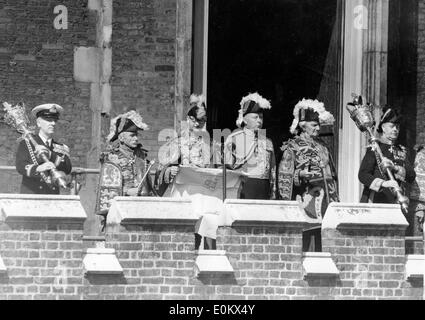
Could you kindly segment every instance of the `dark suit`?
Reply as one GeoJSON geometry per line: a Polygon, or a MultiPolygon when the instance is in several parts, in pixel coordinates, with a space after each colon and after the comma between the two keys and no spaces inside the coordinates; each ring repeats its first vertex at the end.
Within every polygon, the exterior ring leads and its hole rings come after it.
{"type": "MultiPolygon", "coordinates": [[[[19,145],[16,155],[16,170],[23,176],[20,193],[23,194],[60,194],[59,186],[47,184],[36,170],[38,165],[42,163],[34,163],[34,162],[25,140],[22,140],[19,145]]],[[[35,134],[34,139],[39,144],[48,147],[51,151],[50,161],[55,164],[58,171],[62,171],[66,174],[70,174],[72,169],[71,162],[69,156],[69,150],[66,145],[58,143],[52,140],[52,146],[47,146],[39,136],[35,134]]],[[[32,150],[35,150],[34,146],[30,143],[32,150]]]]}
{"type": "MultiPolygon", "coordinates": [[[[362,161],[358,176],[361,183],[364,184],[364,190],[362,195],[361,202],[384,203],[397,203],[396,196],[387,188],[379,187],[380,183],[380,180],[388,180],[388,177],[384,176],[380,171],[375,153],[371,148],[368,148],[362,161]]],[[[403,189],[405,183],[412,183],[415,179],[415,172],[413,168],[409,163],[407,159],[407,153],[406,148],[400,145],[394,145],[392,149],[390,145],[378,142],[384,156],[390,160],[396,165],[403,167],[406,170],[404,182],[395,176],[398,183],[403,189]]]]}

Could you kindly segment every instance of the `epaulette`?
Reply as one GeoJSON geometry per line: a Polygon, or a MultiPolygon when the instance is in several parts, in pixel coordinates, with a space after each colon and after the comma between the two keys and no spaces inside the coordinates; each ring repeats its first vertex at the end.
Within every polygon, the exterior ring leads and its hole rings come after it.
{"type": "Polygon", "coordinates": [[[68,146],[64,144],[62,144],[58,143],[54,141],[52,142],[53,150],[54,152],[65,155],[69,157],[70,157],[70,150],[68,146]]]}

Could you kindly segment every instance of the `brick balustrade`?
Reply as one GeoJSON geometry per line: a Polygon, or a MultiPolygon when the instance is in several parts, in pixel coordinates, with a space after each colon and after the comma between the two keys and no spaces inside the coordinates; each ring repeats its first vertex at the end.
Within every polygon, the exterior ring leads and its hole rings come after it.
{"type": "Polygon", "coordinates": [[[194,223],[199,217],[188,200],[137,198],[117,198],[111,211],[106,237],[106,247],[115,250],[89,249],[83,241],[83,226],[85,214],[77,197],[0,195],[0,254],[6,270],[0,273],[0,299],[423,299],[423,278],[407,279],[404,231],[406,224],[403,216],[395,206],[382,209],[377,206],[339,205],[329,209],[323,223],[323,254],[309,254],[307,259],[321,259],[335,265],[337,272],[309,272],[307,264],[303,265],[302,230],[314,225],[295,202],[271,202],[231,200],[225,203],[225,211],[217,237],[217,255],[228,259],[231,268],[225,272],[197,273],[197,256],[204,253],[194,251],[194,223]],[[102,250],[117,257],[123,273],[88,273],[84,270],[83,259],[87,253],[96,253],[102,250]],[[387,211],[387,219],[380,223],[379,216],[387,211]]]}

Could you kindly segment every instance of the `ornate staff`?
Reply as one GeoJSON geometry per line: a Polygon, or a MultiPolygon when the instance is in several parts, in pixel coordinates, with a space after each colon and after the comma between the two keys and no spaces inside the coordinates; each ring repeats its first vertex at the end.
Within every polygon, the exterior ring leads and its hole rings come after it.
{"type": "MultiPolygon", "coordinates": [[[[362,97],[357,95],[353,94],[353,102],[347,104],[347,109],[350,113],[350,117],[355,121],[356,125],[362,132],[366,133],[366,136],[371,143],[372,149],[380,160],[384,158],[377,139],[373,133],[372,129],[374,125],[374,119],[372,115],[371,108],[371,104],[363,105],[362,97]]],[[[409,199],[403,194],[401,187],[397,183],[397,188],[393,189],[397,198],[397,201],[401,206],[403,212],[406,213],[408,212],[409,199]]],[[[390,180],[396,181],[392,172],[389,166],[384,166],[384,169],[390,180]]]]}
{"type": "Polygon", "coordinates": [[[150,172],[151,169],[155,163],[155,160],[152,160],[150,163],[143,176],[140,183],[139,182],[137,196],[142,196],[143,184],[147,177],[150,172]]]}
{"type": "MultiPolygon", "coordinates": [[[[10,126],[18,131],[23,136],[19,139],[23,139],[32,144],[38,151],[37,157],[40,162],[44,163],[49,161],[49,150],[43,146],[38,144],[33,137],[34,132],[33,128],[29,127],[29,120],[27,115],[25,111],[25,105],[22,103],[20,103],[13,107],[13,106],[6,102],[3,103],[5,113],[4,116],[4,122],[10,126]]],[[[50,176],[44,172],[40,173],[43,180],[50,185],[51,183],[58,184],[62,188],[66,189],[67,185],[62,173],[55,168],[50,171],[50,176]]]]}

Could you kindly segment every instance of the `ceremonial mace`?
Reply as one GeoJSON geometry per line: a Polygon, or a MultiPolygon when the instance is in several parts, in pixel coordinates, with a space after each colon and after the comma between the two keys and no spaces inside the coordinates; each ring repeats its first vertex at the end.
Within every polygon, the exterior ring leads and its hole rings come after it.
{"type": "MultiPolygon", "coordinates": [[[[350,117],[355,121],[356,125],[360,130],[362,132],[366,134],[366,136],[371,143],[372,149],[381,161],[384,157],[381,149],[378,143],[378,140],[373,133],[372,129],[374,125],[374,119],[372,115],[371,108],[371,104],[363,105],[362,97],[352,93],[353,102],[347,104],[347,109],[350,113],[350,117]]],[[[394,188],[395,193],[397,198],[397,201],[401,206],[403,212],[406,213],[408,212],[409,199],[403,194],[401,187],[397,184],[397,188],[394,188]]],[[[396,181],[392,172],[389,166],[385,166],[384,169],[390,180],[396,181]]]]}
{"type": "MultiPolygon", "coordinates": [[[[25,111],[25,107],[23,103],[20,103],[13,107],[13,106],[6,102],[3,103],[5,113],[4,116],[4,122],[10,126],[18,131],[22,135],[21,139],[25,140],[29,142],[37,149],[37,147],[43,147],[38,144],[33,137],[34,131],[33,129],[29,127],[29,120],[27,115],[25,111]]],[[[67,185],[65,180],[62,174],[55,168],[50,170],[50,177],[44,172],[40,173],[43,180],[50,185],[50,181],[55,184],[57,183],[60,187],[66,189],[67,185]]],[[[40,161],[43,163],[50,161],[48,155],[49,151],[46,147],[38,156],[40,161]]]]}

